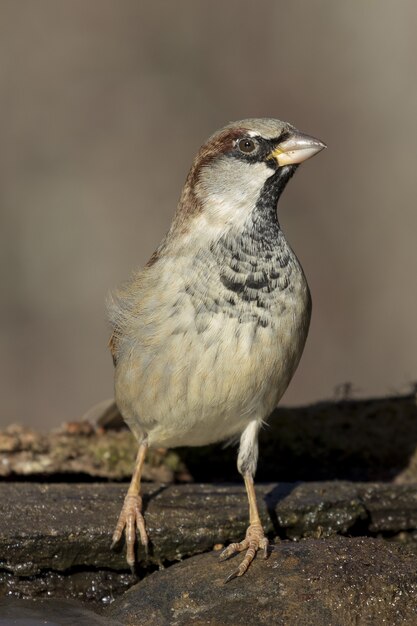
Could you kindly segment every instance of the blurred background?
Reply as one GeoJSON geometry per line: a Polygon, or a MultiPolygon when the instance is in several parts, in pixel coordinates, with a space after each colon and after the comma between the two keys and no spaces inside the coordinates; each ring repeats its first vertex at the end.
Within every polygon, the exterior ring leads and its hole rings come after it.
{"type": "Polygon", "coordinates": [[[279,206],[280,222],[307,275],[313,296],[313,320],[302,363],[283,401],[293,405],[331,398],[347,390],[359,397],[407,390],[417,378],[416,210],[417,124],[417,5],[414,0],[380,1],[284,0],[188,0],[140,2],[136,0],[0,0],[0,254],[1,292],[0,427],[15,421],[45,430],[80,416],[93,404],[112,395],[113,369],[107,348],[108,332],[104,304],[106,293],[146,262],[169,226],[184,179],[198,146],[215,130],[231,120],[248,117],[278,117],[327,142],[328,150],[302,166],[287,188],[279,206]]]}

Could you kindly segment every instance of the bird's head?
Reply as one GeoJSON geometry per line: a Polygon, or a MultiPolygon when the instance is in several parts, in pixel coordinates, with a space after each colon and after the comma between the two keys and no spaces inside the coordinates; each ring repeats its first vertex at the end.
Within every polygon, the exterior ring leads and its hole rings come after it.
{"type": "Polygon", "coordinates": [[[248,119],[232,123],[212,135],[200,149],[194,161],[184,186],[174,223],[175,229],[188,230],[190,226],[205,231],[210,238],[230,227],[242,225],[256,205],[263,193],[268,193],[275,206],[284,187],[300,163],[313,156],[326,147],[324,143],[308,135],[302,133],[288,123],[273,119],[248,119]]]}

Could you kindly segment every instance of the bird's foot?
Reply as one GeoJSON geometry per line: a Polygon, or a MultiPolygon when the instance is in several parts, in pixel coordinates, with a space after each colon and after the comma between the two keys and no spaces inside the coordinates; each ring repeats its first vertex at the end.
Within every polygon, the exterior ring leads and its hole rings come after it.
{"type": "Polygon", "coordinates": [[[225,582],[228,582],[234,578],[242,576],[246,571],[253,560],[257,551],[262,548],[265,559],[268,555],[268,547],[269,543],[267,538],[265,536],[261,523],[254,523],[249,526],[247,530],[245,539],[239,543],[232,543],[221,552],[219,560],[223,561],[235,554],[246,550],[246,555],[236,570],[235,570],[226,578],[225,582]]]}
{"type": "Polygon", "coordinates": [[[126,548],[126,560],[133,573],[135,565],[135,554],[134,550],[136,537],[136,529],[140,530],[139,531],[141,542],[147,553],[148,545],[148,538],[145,525],[145,521],[142,512],[142,499],[140,495],[133,495],[127,494],[112,538],[111,549],[118,543],[125,528],[126,548]]]}

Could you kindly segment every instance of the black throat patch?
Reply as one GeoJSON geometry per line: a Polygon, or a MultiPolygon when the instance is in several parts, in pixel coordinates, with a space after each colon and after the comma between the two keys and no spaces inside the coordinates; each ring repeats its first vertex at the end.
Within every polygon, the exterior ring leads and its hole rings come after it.
{"type": "Polygon", "coordinates": [[[287,300],[282,294],[294,291],[293,278],[302,271],[280,228],[276,210],[278,199],[286,184],[295,171],[296,166],[287,166],[280,169],[266,181],[255,206],[242,228],[230,230],[210,247],[210,254],[203,250],[194,259],[195,276],[199,279],[186,281],[185,290],[195,308],[196,314],[195,322],[198,332],[204,332],[208,326],[213,315],[219,314],[226,317],[238,319],[241,324],[250,323],[255,330],[259,327],[273,327],[279,314],[283,313],[287,306],[287,300]]]}
{"type": "Polygon", "coordinates": [[[239,296],[243,301],[252,302],[263,308],[267,306],[269,298],[267,296],[276,290],[283,291],[291,288],[290,277],[293,268],[291,261],[294,256],[284,237],[279,224],[276,207],[279,197],[288,181],[295,171],[296,166],[287,166],[280,169],[266,181],[253,211],[240,232],[231,231],[212,246],[212,251],[217,258],[220,268],[220,281],[228,291],[239,296]]]}

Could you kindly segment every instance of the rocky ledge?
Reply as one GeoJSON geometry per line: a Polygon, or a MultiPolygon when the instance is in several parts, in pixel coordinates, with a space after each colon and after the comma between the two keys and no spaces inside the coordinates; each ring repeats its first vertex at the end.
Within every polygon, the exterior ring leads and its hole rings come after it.
{"type": "Polygon", "coordinates": [[[416,551],[402,545],[366,538],[333,537],[329,539],[307,539],[297,543],[285,541],[276,545],[266,562],[258,557],[246,575],[225,585],[223,581],[233,566],[231,562],[219,563],[214,553],[205,554],[191,558],[162,572],[150,576],[132,588],[110,607],[108,615],[128,626],[151,624],[155,626],[199,624],[226,625],[246,624],[288,626],[350,626],[354,624],[378,625],[385,624],[392,626],[417,623],[417,588],[416,551]]]}
{"type": "Polygon", "coordinates": [[[121,426],[118,414],[107,415],[106,420],[73,422],[50,434],[39,434],[15,425],[0,433],[0,600],[0,624],[46,623],[56,626],[79,624],[127,625],[154,624],[275,624],[289,626],[408,625],[417,625],[417,408],[415,395],[371,400],[343,400],[276,411],[261,435],[257,490],[262,520],[272,546],[266,562],[259,554],[244,577],[223,583],[242,555],[220,564],[216,552],[229,542],[243,538],[247,524],[247,498],[241,481],[236,472],[236,449],[216,447],[153,451],[144,469],[144,485],[144,507],[151,544],[149,555],[138,545],[138,567],[134,574],[126,567],[123,542],[112,552],[109,545],[127,486],[112,480],[129,479],[136,447],[132,437],[121,426]]]}
{"type": "Polygon", "coordinates": [[[145,484],[145,508],[152,549],[147,556],[138,548],[139,567],[135,576],[126,568],[122,546],[112,552],[109,548],[110,538],[125,492],[125,484],[73,484],[1,483],[0,493],[3,509],[0,521],[0,594],[10,599],[0,605],[0,615],[15,608],[12,598],[36,598],[83,599],[111,623],[136,624],[236,624],[242,620],[249,624],[273,623],[280,624],[417,624],[417,544],[415,540],[417,525],[417,485],[336,482],[260,484],[257,489],[263,522],[274,546],[267,562],[259,555],[245,576],[225,585],[223,581],[237,560],[219,563],[211,550],[243,537],[247,523],[247,505],[244,487],[235,484],[223,485],[194,484],[182,485],[145,484]]]}

